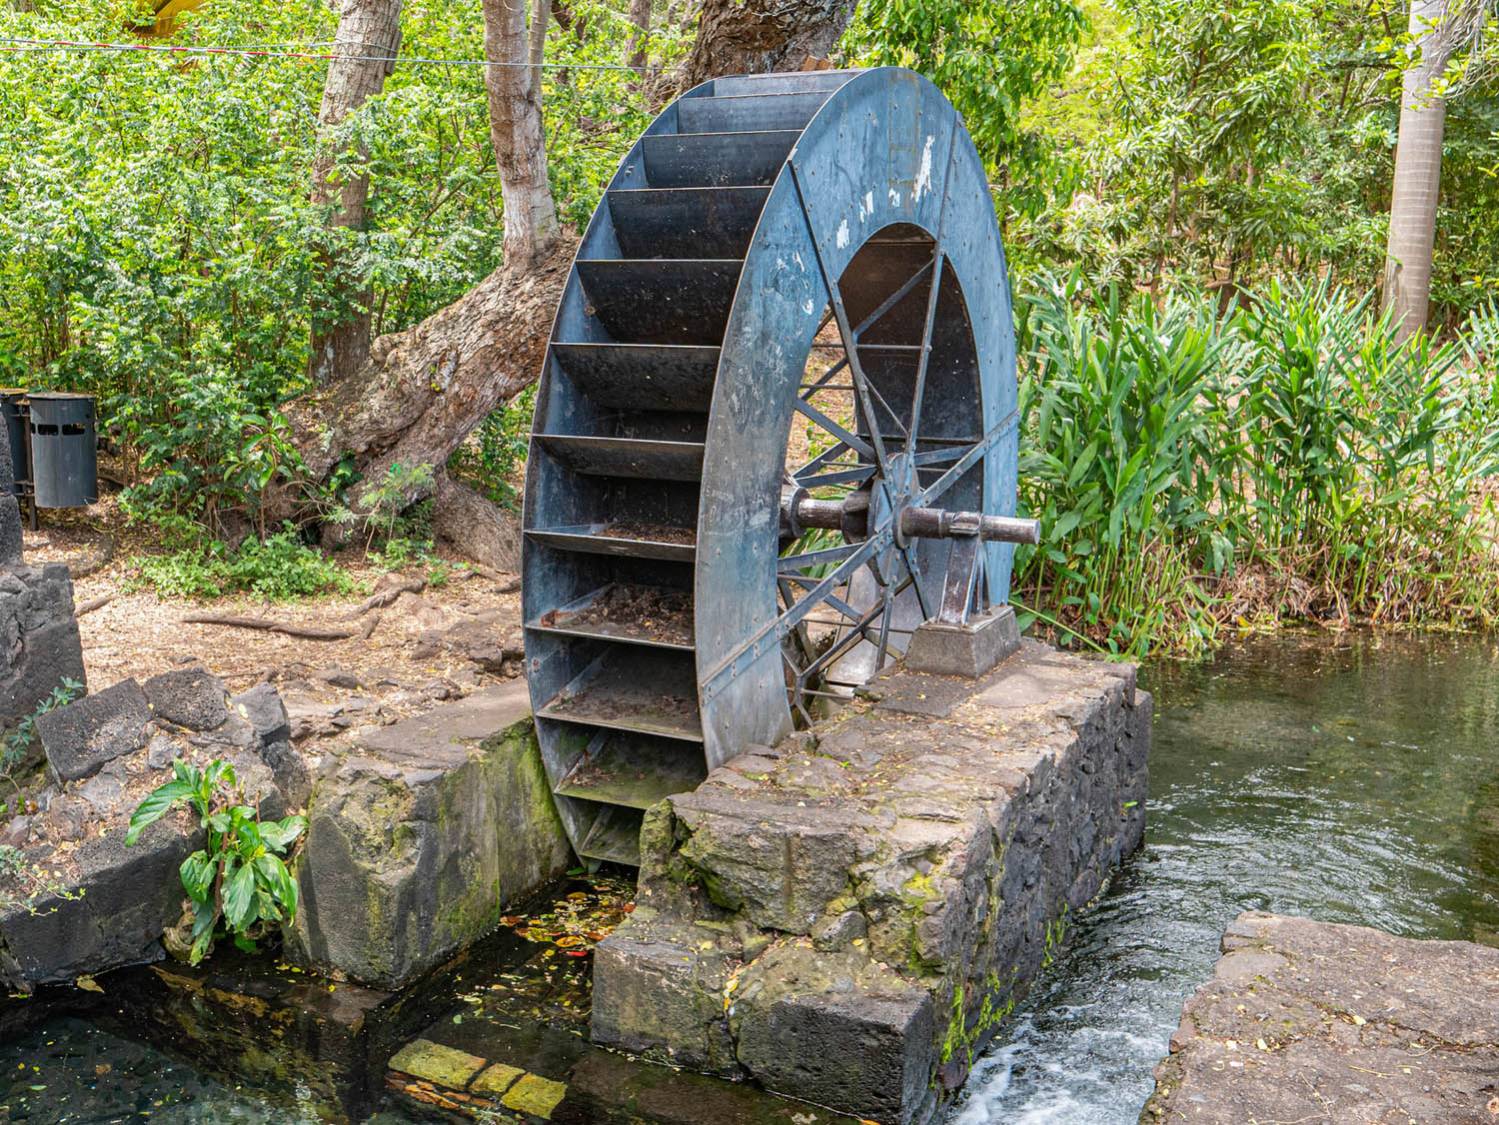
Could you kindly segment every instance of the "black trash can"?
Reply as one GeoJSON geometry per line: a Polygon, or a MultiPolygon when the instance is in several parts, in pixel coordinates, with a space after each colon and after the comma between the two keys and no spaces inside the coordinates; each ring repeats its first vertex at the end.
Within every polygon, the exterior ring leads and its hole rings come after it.
{"type": "Polygon", "coordinates": [[[13,485],[7,490],[17,496],[26,495],[30,478],[30,463],[27,451],[27,428],[26,391],[22,388],[0,388],[0,413],[4,419],[6,436],[13,473],[13,485]]]}
{"type": "Polygon", "coordinates": [[[29,394],[31,451],[36,505],[41,508],[62,508],[86,506],[97,501],[96,421],[94,396],[49,392],[29,394]]]}

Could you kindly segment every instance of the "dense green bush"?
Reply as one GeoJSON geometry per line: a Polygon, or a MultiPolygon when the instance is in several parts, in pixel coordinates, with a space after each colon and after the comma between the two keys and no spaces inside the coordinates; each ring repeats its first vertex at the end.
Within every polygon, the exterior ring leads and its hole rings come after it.
{"type": "MultiPolygon", "coordinates": [[[[1035,614],[1109,650],[1138,654],[1155,645],[1188,652],[1208,646],[1222,620],[1257,615],[1487,624],[1499,617],[1499,560],[1493,545],[1494,500],[1484,483],[1499,475],[1499,397],[1491,374],[1464,360],[1463,349],[1418,336],[1403,345],[1368,297],[1357,299],[1327,284],[1297,289],[1271,283],[1242,309],[1218,316],[1201,293],[1177,292],[1158,309],[1146,294],[1123,298],[1114,286],[1090,292],[1074,277],[1037,290],[1021,302],[1024,430],[1020,471],[1023,506],[1043,521],[1043,544],[1018,554],[1016,595],[1035,614]]],[[[1492,316],[1475,314],[1471,340],[1499,339],[1492,316]]]]}

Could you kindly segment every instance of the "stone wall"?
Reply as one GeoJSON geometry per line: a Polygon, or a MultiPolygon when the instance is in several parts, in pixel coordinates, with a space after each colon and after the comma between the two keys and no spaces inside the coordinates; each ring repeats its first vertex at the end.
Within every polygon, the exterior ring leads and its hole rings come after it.
{"type": "Polygon", "coordinates": [[[553,805],[530,719],[525,684],[519,682],[478,693],[394,725],[362,732],[357,752],[335,763],[329,773],[317,781],[309,812],[309,831],[297,869],[303,905],[294,931],[287,935],[289,952],[299,960],[378,988],[398,988],[495,928],[502,908],[562,874],[571,864],[571,851],[553,805]]]}
{"type": "Polygon", "coordinates": [[[628,922],[597,948],[592,1032],[595,1040],[710,1073],[753,1077],[770,1089],[865,1118],[903,1125],[932,1119],[1062,937],[1070,916],[1096,896],[1113,866],[1139,845],[1143,830],[1151,704],[1129,667],[1076,658],[1028,642],[1021,652],[978,681],[901,672],[877,680],[865,698],[813,732],[745,755],[714,772],[698,790],[665,801],[646,814],[638,906],[628,922]]]}
{"type": "Polygon", "coordinates": [[[163,957],[165,933],[180,921],[185,901],[178,868],[189,853],[203,846],[203,832],[189,813],[180,809],[148,828],[133,847],[124,842],[130,814],[150,791],[173,778],[172,764],[180,758],[202,767],[216,757],[231,763],[247,798],[267,819],[280,818],[305,795],[306,767],[282,737],[287,718],[274,689],[264,685],[227,701],[223,683],[200,667],[186,667],[154,678],[143,687],[130,679],[39,717],[36,727],[54,782],[38,794],[38,812],[12,822],[17,852],[29,869],[46,874],[43,888],[0,870],[0,984],[17,993],[163,957]]]}

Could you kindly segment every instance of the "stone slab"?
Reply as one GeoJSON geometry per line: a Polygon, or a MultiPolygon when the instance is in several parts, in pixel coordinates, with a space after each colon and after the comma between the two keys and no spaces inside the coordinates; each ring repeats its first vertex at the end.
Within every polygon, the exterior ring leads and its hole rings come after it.
{"type": "Polygon", "coordinates": [[[148,738],[147,725],[152,717],[151,707],[140,685],[134,679],[128,679],[40,716],[36,719],[36,729],[52,772],[61,780],[75,780],[89,776],[114,759],[133,753],[146,745],[148,738]]]}
{"type": "Polygon", "coordinates": [[[523,681],[483,691],[389,727],[360,731],[356,750],[315,783],[309,810],[309,830],[297,871],[304,906],[287,941],[289,952],[304,962],[379,988],[398,988],[495,928],[501,909],[560,875],[571,863],[572,852],[557,816],[537,748],[523,681]]]}
{"type": "Polygon", "coordinates": [[[1156,1089],[1139,1118],[1145,1125],[1227,1125],[1250,1121],[1490,1122],[1499,1118],[1499,949],[1466,942],[1410,940],[1367,928],[1249,911],[1228,927],[1212,978],[1187,1000],[1167,1058],[1156,1067],[1156,1089]]]}
{"type": "Polygon", "coordinates": [[[700,788],[657,805],[645,815],[638,909],[596,951],[592,1034],[596,1041],[714,1073],[756,1079],[772,1090],[890,1125],[932,1121],[1059,940],[1069,916],[1097,896],[1109,871],[1142,841],[1151,700],[1135,687],[1133,668],[1076,657],[1026,641],[1017,653],[977,681],[897,670],[836,717],[773,748],[757,748],[715,770],[700,788]]]}

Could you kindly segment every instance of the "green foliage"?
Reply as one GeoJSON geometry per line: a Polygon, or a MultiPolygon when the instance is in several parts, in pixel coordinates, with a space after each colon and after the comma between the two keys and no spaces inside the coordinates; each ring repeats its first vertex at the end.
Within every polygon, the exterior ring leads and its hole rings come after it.
{"type": "MultiPolygon", "coordinates": [[[[376,334],[407,328],[463,293],[501,262],[503,207],[481,67],[397,65],[384,89],[334,129],[321,134],[316,121],[327,64],[308,59],[21,50],[5,55],[0,75],[0,185],[0,372],[8,382],[97,393],[104,430],[138,479],[126,502],[138,519],[187,516],[221,536],[226,515],[259,520],[263,490],[299,474],[279,407],[304,388],[313,308],[342,321],[367,290],[376,334]],[[338,177],[369,175],[374,183],[363,228],[326,231],[325,212],[310,200],[311,169],[318,154],[332,156],[338,177]]],[[[550,174],[562,217],[585,223],[623,152],[654,115],[649,89],[628,72],[575,69],[544,72],[550,174]]],[[[337,12],[318,0],[208,3],[179,20],[173,45],[323,44],[332,39],[337,12]]],[[[88,41],[119,40],[137,11],[132,0],[91,0],[74,4],[0,5],[0,35],[88,41]]],[[[477,59],[484,53],[480,0],[407,4],[402,10],[402,57],[477,59]]],[[[583,65],[621,63],[626,49],[624,7],[598,0],[569,4],[569,27],[552,26],[548,60],[583,65]]],[[[683,53],[692,28],[663,21],[652,35],[652,60],[668,66],[683,53]]]]}
{"type": "Polygon", "coordinates": [[[1111,651],[1139,655],[1154,646],[1189,653],[1209,646],[1222,620],[1262,612],[1275,618],[1302,615],[1483,625],[1499,616],[1499,562],[1491,543],[1494,503],[1484,484],[1499,473],[1499,396],[1482,372],[1460,364],[1461,350],[1420,336],[1399,344],[1388,318],[1326,282],[1302,289],[1270,284],[1243,310],[1217,316],[1200,294],[1176,293],[1159,309],[1143,294],[1124,300],[1114,286],[1090,292],[1073,276],[1022,301],[1023,341],[1029,365],[1020,400],[1026,419],[1020,473],[1023,505],[1043,522],[1042,546],[1017,552],[1017,600],[1063,633],[1111,651]]]}
{"type": "Polygon", "coordinates": [[[450,460],[449,471],[492,501],[512,510],[519,510],[521,495],[514,482],[524,464],[535,399],[535,384],[529,386],[504,406],[488,415],[476,431],[472,440],[459,448],[450,460]]]}
{"type": "Polygon", "coordinates": [[[359,518],[367,532],[366,551],[372,545],[377,535],[387,541],[396,537],[406,511],[412,507],[412,497],[431,488],[436,480],[430,464],[405,465],[396,461],[389,466],[383,478],[366,486],[360,494],[361,513],[359,518]]]}
{"type": "Polygon", "coordinates": [[[14,769],[25,759],[36,737],[35,726],[37,717],[70,703],[82,693],[83,685],[78,681],[65,676],[59,684],[32,712],[23,717],[5,737],[0,753],[0,776],[9,777],[14,769]]]}
{"type": "MultiPolygon", "coordinates": [[[[1376,281],[1382,272],[1402,57],[1397,29],[1405,27],[1405,9],[1391,0],[1315,4],[1300,0],[1084,0],[1091,25],[1071,74],[1026,109],[1024,123],[1069,157],[1071,172],[1052,177],[1053,206],[1013,229],[1012,259],[1049,269],[1076,264],[1097,284],[1147,285],[1158,293],[1178,281],[1211,286],[1223,302],[1274,277],[1325,275],[1361,291],[1376,281]]],[[[1458,324],[1465,310],[1495,291],[1499,233],[1489,219],[1499,202],[1499,181],[1493,174],[1493,136],[1499,128],[1499,82],[1479,76],[1449,106],[1434,293],[1440,323],[1458,324]]]]}
{"type": "Polygon", "coordinates": [[[70,887],[58,877],[28,858],[22,850],[8,845],[0,845],[0,912],[8,912],[18,907],[33,917],[54,913],[57,906],[42,907],[38,904],[50,900],[74,901],[83,897],[84,890],[70,887]]]}
{"type": "Polygon", "coordinates": [[[244,592],[268,601],[283,601],[327,593],[341,593],[352,589],[352,581],[338,566],[315,548],[303,543],[295,531],[285,530],[262,541],[249,539],[235,552],[219,541],[212,541],[205,547],[189,546],[169,554],[140,556],[133,560],[144,582],[166,597],[209,598],[244,592]]]}
{"type": "Polygon", "coordinates": [[[1067,74],[1086,19],[1075,0],[1022,0],[1018,4],[997,0],[868,0],[859,6],[844,41],[845,48],[860,65],[901,65],[920,71],[941,88],[963,117],[1007,208],[1035,215],[1045,206],[1052,193],[1047,180],[1061,169],[1046,139],[1023,123],[1023,105],[1067,74]]]}
{"type": "Polygon", "coordinates": [[[191,902],[194,916],[189,959],[195,965],[208,953],[220,924],[241,946],[249,946],[271,926],[293,920],[298,907],[298,889],[284,859],[307,825],[304,816],[290,816],[277,821],[262,821],[256,809],[248,806],[231,765],[217,758],[201,770],[180,760],[173,764],[175,779],[157,788],[143,800],[132,815],[126,837],[126,846],[135,844],[143,830],[181,804],[190,807],[206,836],[207,846],[190,854],[180,866],[180,881],[191,902]]]}

